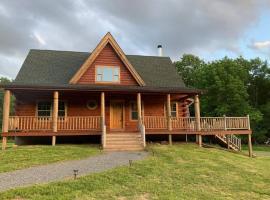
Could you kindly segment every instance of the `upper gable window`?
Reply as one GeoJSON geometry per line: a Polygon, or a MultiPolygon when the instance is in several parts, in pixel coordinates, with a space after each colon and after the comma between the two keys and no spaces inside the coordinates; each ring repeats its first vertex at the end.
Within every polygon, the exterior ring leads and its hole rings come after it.
{"type": "Polygon", "coordinates": [[[96,66],[96,82],[114,83],[119,83],[120,81],[120,68],[116,66],[96,66]]]}

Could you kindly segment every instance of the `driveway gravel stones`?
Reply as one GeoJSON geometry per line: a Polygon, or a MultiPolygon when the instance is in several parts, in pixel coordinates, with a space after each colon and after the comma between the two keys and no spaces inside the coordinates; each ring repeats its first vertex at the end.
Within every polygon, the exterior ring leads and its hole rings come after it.
{"type": "Polygon", "coordinates": [[[106,152],[102,154],[84,159],[80,160],[68,161],[45,165],[40,166],[32,167],[25,169],[13,171],[12,172],[0,173],[0,191],[4,191],[10,189],[18,187],[23,187],[32,185],[36,184],[45,183],[67,179],[74,177],[74,170],[78,170],[78,176],[81,176],[93,173],[101,172],[120,166],[129,165],[129,160],[135,161],[143,159],[147,156],[146,152],[141,151],[139,152],[106,152]]]}

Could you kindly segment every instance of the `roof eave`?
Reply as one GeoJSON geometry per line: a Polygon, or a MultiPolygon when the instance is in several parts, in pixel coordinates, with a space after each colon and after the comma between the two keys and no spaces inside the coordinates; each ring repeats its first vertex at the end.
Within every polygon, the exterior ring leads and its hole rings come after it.
{"type": "Polygon", "coordinates": [[[10,84],[6,84],[4,85],[0,85],[0,88],[12,90],[26,90],[39,91],[44,90],[53,91],[57,90],[62,91],[96,91],[96,92],[100,91],[125,92],[135,92],[156,93],[178,93],[197,94],[201,94],[206,93],[204,92],[206,91],[197,89],[189,88],[179,88],[165,87],[167,88],[161,87],[130,87],[106,86],[99,86],[93,87],[95,86],[79,85],[69,85],[65,86],[51,85],[22,85],[10,84]]]}

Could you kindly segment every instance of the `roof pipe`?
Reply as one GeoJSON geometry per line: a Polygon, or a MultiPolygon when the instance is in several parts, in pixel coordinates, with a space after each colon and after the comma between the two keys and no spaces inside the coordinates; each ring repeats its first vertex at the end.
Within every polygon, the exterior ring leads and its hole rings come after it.
{"type": "Polygon", "coordinates": [[[162,45],[158,45],[157,47],[158,49],[158,56],[162,57],[163,56],[163,52],[162,45]]]}

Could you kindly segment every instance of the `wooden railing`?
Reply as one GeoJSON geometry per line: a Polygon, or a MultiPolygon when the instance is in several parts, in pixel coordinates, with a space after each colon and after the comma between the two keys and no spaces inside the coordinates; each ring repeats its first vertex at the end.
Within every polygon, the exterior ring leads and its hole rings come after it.
{"type": "MultiPolygon", "coordinates": [[[[12,116],[10,117],[9,118],[9,130],[12,131],[41,131],[52,130],[52,117],[47,117],[25,116],[12,116]]],[[[57,123],[57,130],[73,131],[74,130],[101,130],[101,121],[100,116],[71,116],[69,117],[59,117],[57,123]]]]}
{"type": "Polygon", "coordinates": [[[226,123],[226,129],[250,129],[250,125],[249,118],[248,116],[246,117],[225,117],[226,123]]]}
{"type": "MultiPolygon", "coordinates": [[[[207,131],[214,130],[245,130],[249,129],[249,118],[248,116],[246,117],[201,117],[200,120],[200,124],[201,130],[207,131]]],[[[175,118],[171,118],[171,121],[172,129],[187,130],[192,130],[192,131],[196,130],[196,121],[195,117],[179,117],[175,118]]],[[[162,116],[144,116],[143,124],[144,123],[146,129],[168,129],[167,120],[167,118],[162,116]]]]}
{"type": "Polygon", "coordinates": [[[173,129],[178,129],[191,130],[195,130],[196,128],[195,121],[195,117],[182,117],[178,118],[171,118],[172,126],[173,129]]]}
{"type": "Polygon", "coordinates": [[[97,130],[101,129],[101,117],[99,116],[71,116],[69,117],[60,117],[58,118],[57,127],[58,130],[97,130]]]}
{"type": "Polygon", "coordinates": [[[50,117],[45,117],[27,116],[13,116],[9,117],[9,130],[15,131],[28,130],[35,130],[33,131],[40,130],[51,130],[52,128],[52,118],[50,117]]]}
{"type": "Polygon", "coordinates": [[[146,129],[166,129],[167,127],[167,118],[162,116],[144,116],[143,120],[143,124],[144,124],[146,129]]]}
{"type": "Polygon", "coordinates": [[[145,148],[146,146],[146,139],[145,130],[145,126],[142,122],[141,119],[138,123],[138,128],[141,134],[142,139],[143,143],[143,147],[145,148]]]}
{"type": "Polygon", "coordinates": [[[227,145],[228,147],[229,148],[237,151],[241,151],[241,138],[236,137],[238,136],[232,135],[215,135],[216,137],[217,138],[227,145]]]}
{"type": "Polygon", "coordinates": [[[200,120],[201,130],[230,130],[243,129],[241,130],[249,129],[249,117],[227,117],[223,116],[225,117],[201,117],[200,120]]]}

